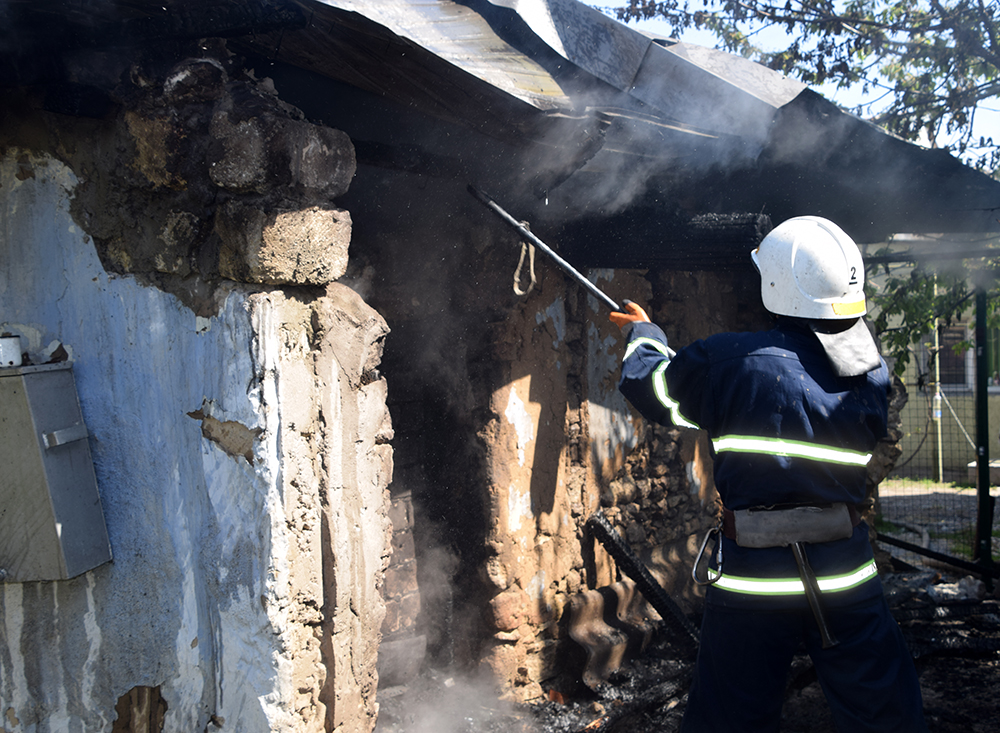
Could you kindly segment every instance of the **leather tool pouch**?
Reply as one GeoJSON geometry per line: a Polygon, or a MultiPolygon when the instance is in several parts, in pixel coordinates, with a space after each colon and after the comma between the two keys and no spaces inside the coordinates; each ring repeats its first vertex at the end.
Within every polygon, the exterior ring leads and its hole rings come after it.
{"type": "Polygon", "coordinates": [[[827,506],[805,506],[780,509],[755,508],[734,511],[735,540],[740,547],[761,548],[788,546],[796,542],[819,543],[845,539],[852,536],[854,526],[848,507],[844,502],[827,506]]]}

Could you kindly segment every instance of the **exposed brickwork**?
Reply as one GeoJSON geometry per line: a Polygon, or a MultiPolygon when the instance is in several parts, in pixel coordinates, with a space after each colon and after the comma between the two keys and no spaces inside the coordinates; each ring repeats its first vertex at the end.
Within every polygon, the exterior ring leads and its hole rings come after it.
{"type": "MultiPolygon", "coordinates": [[[[418,564],[413,533],[414,513],[411,492],[398,490],[392,497],[389,515],[393,530],[391,560],[385,574],[383,593],[386,606],[386,615],[381,628],[382,637],[378,663],[380,687],[390,687],[408,683],[418,674],[425,660],[427,643],[426,636],[420,633],[419,625],[422,602],[418,577],[418,564]]],[[[404,470],[396,473],[406,474],[404,470]]]]}
{"type": "Polygon", "coordinates": [[[413,533],[413,513],[412,500],[408,491],[393,495],[390,514],[393,530],[391,562],[386,572],[383,590],[387,608],[387,615],[382,627],[383,639],[387,640],[415,633],[417,618],[421,608],[417,572],[417,561],[413,533]]]}

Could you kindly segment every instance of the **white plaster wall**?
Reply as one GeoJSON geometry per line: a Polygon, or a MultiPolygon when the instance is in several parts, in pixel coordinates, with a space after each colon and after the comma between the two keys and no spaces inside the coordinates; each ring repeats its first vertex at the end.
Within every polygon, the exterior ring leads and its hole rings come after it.
{"type": "Polygon", "coordinates": [[[13,153],[0,163],[0,329],[20,333],[36,359],[60,341],[71,355],[115,561],[69,581],[0,585],[0,730],[21,733],[110,730],[116,700],[135,685],[159,686],[168,705],[166,731],[204,731],[212,714],[224,722],[224,730],[265,731],[288,718],[279,670],[288,660],[265,609],[272,584],[283,572],[271,559],[281,544],[282,511],[277,446],[267,440],[278,433],[272,424],[258,447],[254,464],[228,455],[201,435],[199,422],[186,414],[202,407],[221,421],[235,420],[250,428],[268,428],[261,406],[274,382],[255,373],[268,349],[266,343],[255,343],[244,294],[233,290],[217,318],[199,319],[171,295],[104,272],[92,245],[67,213],[75,179],[60,162],[34,158],[35,177],[18,181],[13,153]]]}

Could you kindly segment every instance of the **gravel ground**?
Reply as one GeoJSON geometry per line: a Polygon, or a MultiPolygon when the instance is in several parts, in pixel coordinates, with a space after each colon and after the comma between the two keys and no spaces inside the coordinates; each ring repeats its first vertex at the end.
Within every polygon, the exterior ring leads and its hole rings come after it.
{"type": "MultiPolygon", "coordinates": [[[[946,554],[952,554],[969,559],[969,549],[974,541],[978,512],[978,498],[974,488],[958,488],[950,484],[893,480],[884,482],[879,488],[879,502],[882,520],[896,527],[885,532],[897,538],[946,554]]],[[[1000,556],[1000,516],[995,511],[993,519],[992,555],[995,560],[1000,556]]],[[[911,564],[918,564],[923,561],[918,556],[893,550],[894,555],[911,564]]],[[[991,487],[991,497],[1000,496],[1000,487],[991,487]]]]}

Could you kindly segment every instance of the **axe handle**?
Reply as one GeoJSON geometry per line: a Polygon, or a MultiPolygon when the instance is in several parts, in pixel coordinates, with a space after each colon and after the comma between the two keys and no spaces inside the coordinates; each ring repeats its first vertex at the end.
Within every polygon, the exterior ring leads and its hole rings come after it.
{"type": "Polygon", "coordinates": [[[803,584],[806,597],[820,632],[823,649],[830,648],[839,644],[833,633],[828,627],[823,611],[819,587],[805,552],[804,543],[796,542],[791,545],[803,584]]]}

